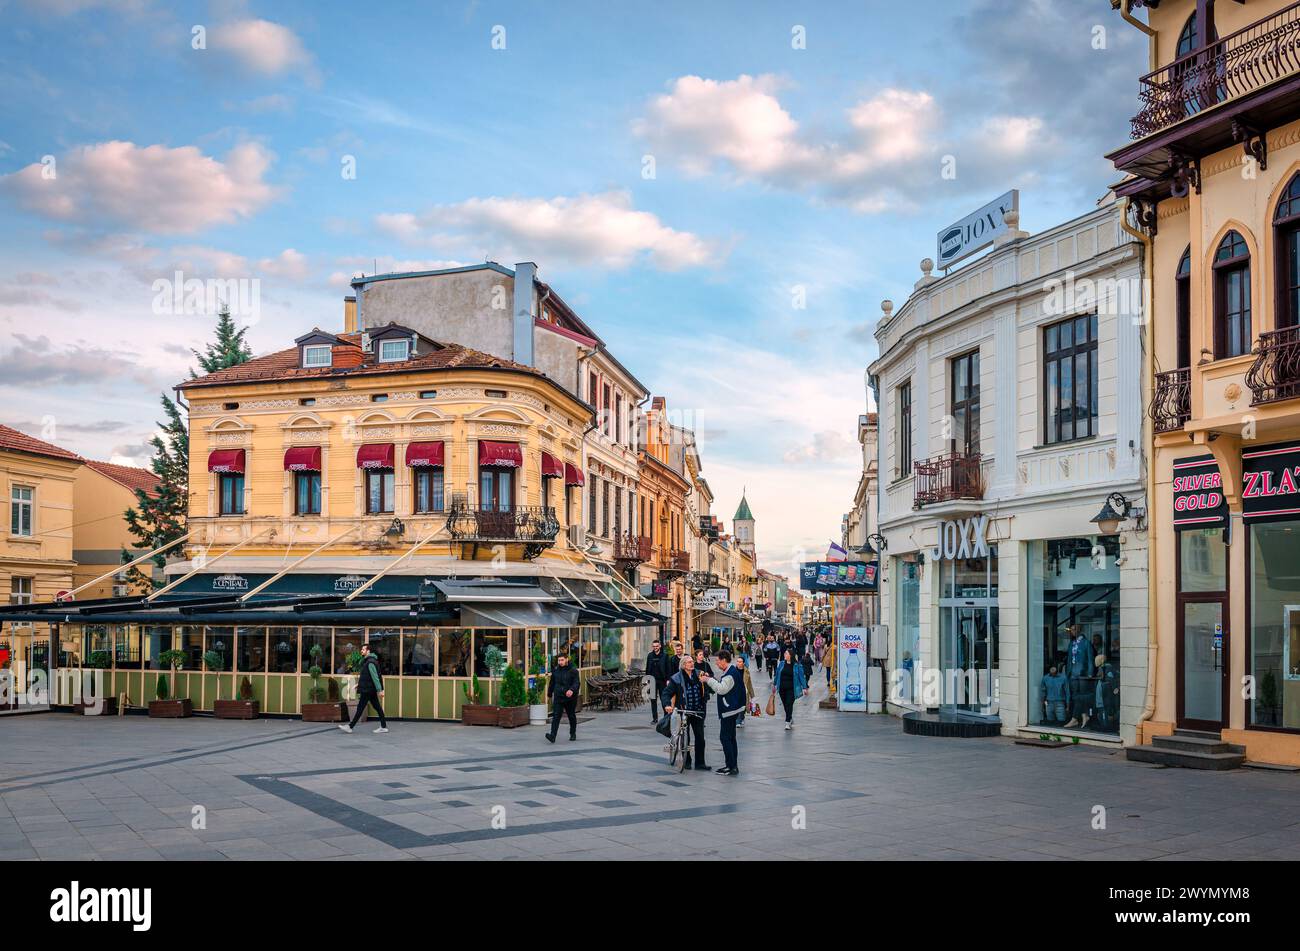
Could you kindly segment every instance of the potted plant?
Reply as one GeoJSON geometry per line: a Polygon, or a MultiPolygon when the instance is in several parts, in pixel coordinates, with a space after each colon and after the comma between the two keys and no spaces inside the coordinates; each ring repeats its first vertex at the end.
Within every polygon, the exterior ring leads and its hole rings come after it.
{"type": "Polygon", "coordinates": [[[226,700],[217,699],[214,703],[214,714],[217,718],[230,719],[255,719],[260,717],[260,702],[254,698],[254,692],[251,680],[248,676],[244,676],[238,690],[237,698],[226,700]]]}
{"type": "MultiPolygon", "coordinates": [[[[160,674],[157,681],[155,692],[156,699],[148,703],[148,716],[159,718],[183,718],[193,716],[192,700],[186,698],[170,699],[169,674],[160,674]]],[[[170,649],[159,654],[158,659],[163,668],[170,672],[170,676],[179,682],[179,672],[185,660],[185,652],[178,649],[170,649]]]]}
{"type": "Polygon", "coordinates": [[[302,704],[302,718],[304,722],[322,722],[329,723],[346,722],[348,718],[347,705],[338,697],[338,684],[331,678],[323,681],[321,663],[323,651],[320,645],[316,644],[309,650],[309,657],[312,665],[307,672],[311,679],[311,684],[307,693],[307,701],[302,704]]]}
{"type": "Polygon", "coordinates": [[[528,725],[530,721],[530,705],[523,674],[515,666],[509,666],[504,672],[500,695],[500,705],[498,709],[498,725],[504,728],[511,728],[528,725]]]}
{"type": "MultiPolygon", "coordinates": [[[[103,695],[103,688],[107,680],[106,674],[92,674],[89,678],[83,673],[83,688],[81,696],[72,707],[83,715],[115,715],[117,711],[117,698],[103,695]],[[96,687],[96,694],[88,700],[86,686],[87,680],[93,680],[96,687]]],[[[93,671],[108,670],[111,666],[111,654],[104,650],[95,650],[88,655],[86,667],[93,671]]]]}
{"type": "Polygon", "coordinates": [[[483,695],[483,689],[477,675],[472,675],[470,682],[462,685],[465,698],[461,713],[461,721],[464,725],[479,726],[497,726],[498,709],[496,705],[482,703],[483,695]]]}
{"type": "Polygon", "coordinates": [[[547,679],[545,672],[546,657],[541,643],[539,639],[534,642],[531,656],[527,694],[527,701],[529,705],[529,722],[533,725],[545,725],[547,721],[546,689],[547,679]]]}

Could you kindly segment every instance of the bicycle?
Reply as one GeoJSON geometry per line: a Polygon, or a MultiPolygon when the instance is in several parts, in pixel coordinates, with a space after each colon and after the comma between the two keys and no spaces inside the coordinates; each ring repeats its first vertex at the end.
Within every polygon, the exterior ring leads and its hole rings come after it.
{"type": "Polygon", "coordinates": [[[692,732],[688,725],[688,717],[703,717],[703,711],[690,711],[678,708],[676,712],[678,719],[678,725],[670,739],[666,749],[669,755],[669,766],[676,766],[679,772],[683,772],[690,757],[692,732]]]}

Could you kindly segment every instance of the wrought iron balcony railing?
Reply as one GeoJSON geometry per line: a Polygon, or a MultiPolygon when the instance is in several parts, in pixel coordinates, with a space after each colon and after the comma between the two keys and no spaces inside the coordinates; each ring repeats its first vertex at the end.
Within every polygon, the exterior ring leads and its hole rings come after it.
{"type": "Polygon", "coordinates": [[[1131,121],[1133,139],[1141,138],[1174,125],[1216,104],[1248,94],[1300,70],[1300,3],[1296,3],[1142,77],[1140,81],[1140,96],[1144,104],[1131,121]]]}
{"type": "Polygon", "coordinates": [[[631,533],[625,533],[614,537],[614,561],[629,564],[640,564],[650,560],[652,548],[651,541],[648,537],[638,536],[631,533]]]}
{"type": "Polygon", "coordinates": [[[462,497],[456,497],[450,507],[447,522],[448,533],[454,541],[480,543],[502,543],[517,542],[525,545],[525,557],[534,557],[542,550],[553,545],[559,530],[559,522],[554,507],[518,506],[506,510],[473,507],[462,497]]]}
{"type": "Polygon", "coordinates": [[[1260,334],[1254,351],[1255,361],[1245,375],[1245,382],[1252,392],[1251,405],[1260,405],[1300,397],[1300,327],[1294,326],[1260,334]]]}
{"type": "Polygon", "coordinates": [[[953,452],[914,463],[915,479],[914,507],[918,509],[926,505],[955,500],[978,500],[983,498],[984,490],[980,453],[966,454],[953,452]]]}
{"type": "Polygon", "coordinates": [[[671,550],[669,551],[661,551],[660,567],[661,573],[684,574],[690,570],[690,560],[688,552],[680,550],[671,550]]]}
{"type": "Polygon", "coordinates": [[[1191,368],[1181,368],[1155,374],[1155,390],[1150,407],[1150,415],[1153,422],[1154,431],[1158,434],[1180,430],[1191,417],[1190,383],[1191,377],[1191,368]]]}

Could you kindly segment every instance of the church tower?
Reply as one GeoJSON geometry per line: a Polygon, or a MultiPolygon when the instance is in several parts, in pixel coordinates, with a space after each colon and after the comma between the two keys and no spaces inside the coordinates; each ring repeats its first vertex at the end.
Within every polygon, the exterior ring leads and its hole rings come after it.
{"type": "Polygon", "coordinates": [[[755,546],[755,521],[744,493],[742,493],[742,499],[733,518],[733,532],[739,548],[747,553],[751,559],[756,559],[755,546]]]}

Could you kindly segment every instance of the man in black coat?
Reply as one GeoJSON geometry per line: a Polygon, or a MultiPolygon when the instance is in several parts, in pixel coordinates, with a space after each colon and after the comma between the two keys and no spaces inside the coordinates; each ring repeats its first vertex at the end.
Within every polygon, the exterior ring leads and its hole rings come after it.
{"type": "Polygon", "coordinates": [[[570,666],[568,654],[559,654],[556,659],[556,667],[548,681],[547,690],[548,697],[552,697],[553,711],[550,730],[545,738],[554,744],[562,715],[567,715],[569,723],[571,741],[576,740],[576,707],[579,697],[581,684],[577,669],[570,666]]]}
{"type": "Polygon", "coordinates": [[[652,648],[646,659],[644,671],[646,675],[652,679],[652,693],[650,701],[652,712],[652,723],[657,723],[659,718],[658,711],[659,696],[663,691],[668,679],[676,672],[670,663],[671,657],[663,648],[661,640],[657,638],[652,643],[652,648]]]}

